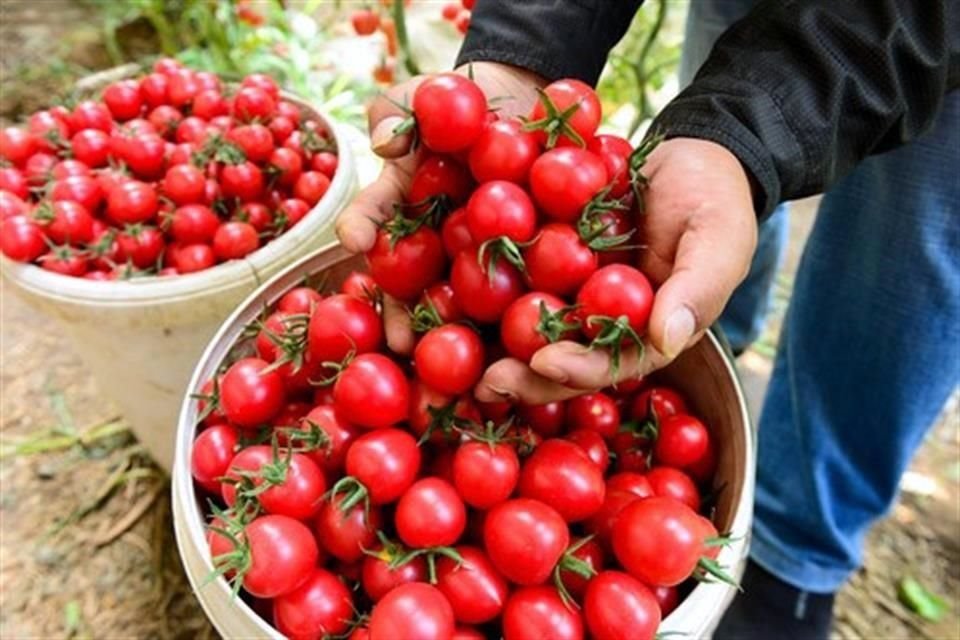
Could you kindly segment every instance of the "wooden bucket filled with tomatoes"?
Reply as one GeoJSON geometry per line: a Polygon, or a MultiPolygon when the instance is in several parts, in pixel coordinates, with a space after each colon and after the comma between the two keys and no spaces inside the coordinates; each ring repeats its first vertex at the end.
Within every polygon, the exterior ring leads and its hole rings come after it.
{"type": "MultiPolygon", "coordinates": [[[[175,534],[188,577],[208,617],[223,637],[392,638],[651,638],[659,631],[706,638],[732,597],[746,557],[752,512],[754,444],[744,398],[733,364],[712,332],[652,377],[550,405],[516,406],[480,403],[457,381],[463,370],[456,357],[441,358],[434,368],[417,348],[411,359],[387,351],[380,321],[382,294],[362,259],[333,244],[286,271],[251,296],[222,327],[198,363],[180,416],[173,484],[175,534]]],[[[500,333],[474,324],[442,325],[477,329],[488,351],[500,333]]],[[[447,314],[451,298],[436,294],[433,313],[447,314]]]]}
{"type": "Polygon", "coordinates": [[[255,73],[230,86],[211,73],[188,70],[172,59],[162,59],[143,77],[114,79],[71,109],[55,107],[33,114],[24,125],[0,130],[0,250],[0,271],[12,290],[59,321],[102,388],[116,401],[141,442],[167,470],[173,461],[173,430],[185,386],[197,358],[220,324],[251,291],[296,260],[332,239],[333,220],[357,189],[354,156],[341,128],[299,98],[282,92],[270,77],[255,73]]]}

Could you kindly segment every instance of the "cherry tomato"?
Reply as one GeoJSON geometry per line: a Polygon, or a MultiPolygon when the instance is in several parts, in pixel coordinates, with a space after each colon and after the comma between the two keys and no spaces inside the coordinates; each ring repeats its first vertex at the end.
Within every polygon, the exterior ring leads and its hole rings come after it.
{"type": "Polygon", "coordinates": [[[527,280],[532,288],[559,296],[567,296],[575,293],[598,268],[599,264],[597,254],[584,243],[574,227],[560,223],[549,223],[542,227],[533,243],[524,249],[523,253],[526,269],[527,280]]]}
{"type": "Polygon", "coordinates": [[[476,509],[487,510],[507,500],[513,492],[518,482],[520,465],[515,449],[506,443],[466,442],[458,448],[453,460],[453,482],[459,494],[467,504],[476,509]]]}
{"type": "Polygon", "coordinates": [[[650,590],[656,600],[660,610],[661,618],[665,618],[678,606],[680,598],[678,587],[665,587],[661,586],[651,588],[650,590]]]}
{"type": "Polygon", "coordinates": [[[261,120],[266,121],[273,115],[276,109],[275,98],[261,88],[248,86],[240,89],[234,98],[233,107],[233,115],[243,121],[261,120]]]}
{"type": "MultiPolygon", "coordinates": [[[[445,196],[453,206],[458,206],[465,202],[470,194],[472,183],[470,175],[462,165],[449,157],[438,155],[433,155],[424,159],[418,166],[412,178],[407,197],[409,203],[421,203],[431,198],[445,196]]],[[[422,206],[415,209],[417,213],[423,212],[427,206],[422,206]]]]}
{"type": "Polygon", "coordinates": [[[283,220],[282,228],[288,228],[293,226],[305,217],[311,210],[309,205],[305,202],[297,198],[289,198],[283,200],[277,208],[277,225],[283,220]]]}
{"type": "Polygon", "coordinates": [[[568,522],[575,522],[586,519],[598,511],[603,503],[605,492],[603,475],[599,468],[578,445],[563,440],[551,439],[540,444],[525,463],[521,472],[519,484],[520,495],[541,501],[555,509],[568,522]]]}
{"type": "Polygon", "coordinates": [[[427,580],[427,569],[426,560],[421,556],[417,556],[397,566],[391,564],[397,559],[399,552],[395,552],[388,548],[382,548],[374,553],[367,553],[362,561],[361,582],[364,590],[373,602],[377,602],[397,586],[413,582],[423,582],[427,580]]]}
{"type": "Polygon", "coordinates": [[[199,204],[190,204],[180,207],[175,210],[170,218],[169,232],[176,241],[184,244],[205,243],[211,242],[220,225],[219,217],[209,207],[199,204]]]}
{"type": "Polygon", "coordinates": [[[363,484],[367,491],[371,504],[378,505],[394,502],[412,485],[418,474],[421,463],[421,454],[414,438],[405,431],[393,428],[383,428],[374,430],[359,437],[348,449],[346,457],[346,472],[363,484]]]}
{"type": "Polygon", "coordinates": [[[459,546],[455,549],[462,559],[461,564],[446,556],[441,557],[437,565],[437,587],[449,601],[457,622],[469,624],[481,624],[496,618],[502,611],[508,596],[509,588],[505,579],[499,574],[486,554],[480,548],[469,546],[459,546]]]}
{"type": "Polygon", "coordinates": [[[453,611],[448,601],[437,588],[423,582],[415,582],[399,586],[384,596],[374,607],[371,614],[369,626],[370,640],[396,640],[400,638],[408,638],[420,640],[448,640],[453,636],[455,627],[453,611]]]}
{"type": "Polygon", "coordinates": [[[619,515],[626,506],[641,498],[634,493],[619,489],[615,489],[608,484],[603,504],[599,510],[585,522],[584,530],[595,536],[598,543],[608,550],[612,550],[612,539],[614,526],[619,515]]]}
{"type": "Polygon", "coordinates": [[[94,228],[94,219],[85,207],[76,202],[68,200],[53,202],[48,211],[51,216],[44,229],[48,238],[54,243],[60,245],[69,244],[78,245],[88,243],[93,240],[94,228]]]}
{"type": "Polygon", "coordinates": [[[355,357],[340,373],[334,387],[334,399],[337,407],[347,421],[362,427],[374,429],[391,426],[406,419],[409,402],[409,384],[402,370],[388,357],[378,353],[366,353],[355,357]]]}
{"type": "MultiPolygon", "coordinates": [[[[594,539],[581,539],[571,544],[572,551],[568,551],[569,555],[581,561],[595,572],[601,571],[605,564],[605,558],[602,546],[594,539]]],[[[568,569],[563,569],[558,572],[563,585],[576,601],[581,602],[590,579],[568,569]]]]}
{"type": "Polygon", "coordinates": [[[567,605],[560,597],[556,589],[551,586],[527,586],[511,592],[504,609],[502,623],[504,640],[582,640],[584,636],[583,622],[580,614],[575,607],[567,605]]]}
{"type": "Polygon", "coordinates": [[[237,164],[223,166],[220,174],[220,184],[224,196],[230,198],[235,197],[245,202],[258,200],[264,190],[264,179],[260,168],[252,162],[247,161],[237,164]]]}
{"type": "Polygon", "coordinates": [[[302,286],[292,289],[283,295],[277,303],[277,310],[285,313],[294,314],[312,314],[315,307],[324,297],[315,289],[306,286],[302,286]]]}
{"type": "Polygon", "coordinates": [[[464,325],[448,324],[433,329],[426,333],[417,345],[414,355],[415,364],[418,376],[428,385],[441,392],[454,395],[464,393],[472,388],[479,380],[483,372],[484,364],[484,346],[476,332],[464,325]]]}
{"type": "Polygon", "coordinates": [[[500,237],[505,237],[517,243],[524,243],[532,239],[536,232],[536,212],[532,202],[524,190],[511,182],[503,181],[494,181],[483,184],[474,191],[469,200],[466,207],[467,224],[473,239],[478,243],[500,237]]]}
{"type": "Polygon", "coordinates": [[[660,609],[654,596],[644,584],[627,574],[619,571],[604,571],[591,579],[586,589],[583,612],[588,629],[595,640],[654,640],[661,618],[660,609]]]}
{"type": "Polygon", "coordinates": [[[52,178],[56,180],[62,180],[74,176],[81,176],[90,177],[90,168],[85,164],[77,160],[69,159],[58,161],[53,167],[51,173],[52,178]]]}
{"type": "Polygon", "coordinates": [[[195,71],[189,69],[181,68],[168,74],[167,98],[170,104],[177,107],[182,107],[188,105],[201,90],[201,86],[197,80],[195,71]]]}
{"type": "Polygon", "coordinates": [[[106,133],[97,129],[85,129],[77,132],[71,139],[70,146],[76,159],[93,168],[102,167],[108,163],[110,148],[110,136],[106,133]]]}
{"type": "Polygon", "coordinates": [[[414,93],[412,105],[421,140],[426,147],[436,152],[449,153],[467,149],[474,143],[483,131],[486,120],[487,103],[482,91],[474,82],[463,76],[451,73],[442,73],[431,77],[420,84],[414,93]]]}
{"type": "Polygon", "coordinates": [[[0,157],[19,167],[23,165],[32,154],[39,149],[32,135],[24,128],[11,126],[0,130],[0,157]]]}
{"type": "Polygon", "coordinates": [[[696,463],[706,455],[709,447],[709,434],[704,424],[692,416],[681,414],[667,416],[659,421],[656,440],[653,451],[655,460],[660,464],[682,469],[696,463]]]}
{"type": "Polygon", "coordinates": [[[212,244],[214,253],[219,260],[223,261],[243,258],[259,248],[259,236],[256,229],[249,223],[237,221],[227,221],[218,227],[214,236],[212,244]]]}
{"type": "Polygon", "coordinates": [[[281,410],[285,397],[285,391],[281,376],[275,371],[262,371],[270,365],[266,362],[257,358],[244,358],[232,364],[223,377],[220,387],[220,401],[225,414],[230,422],[242,427],[252,428],[268,422],[281,410]]]}
{"type": "MultiPolygon", "coordinates": [[[[295,130],[296,126],[293,121],[285,116],[277,115],[270,120],[268,127],[273,137],[275,144],[282,146],[295,130]]],[[[298,152],[301,157],[303,161],[303,156],[298,152]]]]}
{"type": "MultiPolygon", "coordinates": [[[[166,74],[154,72],[147,75],[142,78],[139,85],[139,89],[140,95],[145,103],[150,108],[155,108],[167,103],[168,80],[166,74]]],[[[130,110],[124,113],[133,113],[132,100],[130,106],[130,110]]],[[[135,117],[140,113],[138,108],[137,113],[130,117],[135,117]]],[[[118,105],[122,110],[125,107],[118,105]]]]}
{"type": "Polygon", "coordinates": [[[414,232],[392,240],[390,231],[382,229],[378,232],[375,245],[365,254],[370,274],[384,292],[398,299],[407,301],[417,299],[426,288],[441,279],[446,262],[442,242],[437,232],[427,226],[422,226],[414,232]]]}
{"type": "Polygon", "coordinates": [[[605,473],[610,463],[609,452],[608,448],[602,436],[596,431],[589,429],[577,429],[566,434],[565,439],[577,444],[600,469],[602,473],[605,473]]]}
{"type": "Polygon", "coordinates": [[[57,162],[57,157],[52,154],[45,151],[39,151],[28,158],[24,165],[24,172],[27,177],[29,185],[38,186],[44,185],[50,180],[53,168],[57,162]]]}
{"type": "Polygon", "coordinates": [[[301,199],[311,206],[317,204],[327,191],[330,185],[330,179],[325,175],[316,171],[305,171],[299,176],[294,185],[294,193],[295,197],[301,199]]]}
{"type": "Polygon", "coordinates": [[[307,433],[315,429],[321,432],[321,442],[319,448],[306,452],[328,475],[333,476],[343,471],[346,451],[360,433],[358,429],[341,417],[334,406],[330,404],[315,407],[304,416],[301,430],[307,433]]]}
{"type": "Polygon", "coordinates": [[[670,497],[683,503],[695,511],[699,511],[700,505],[700,497],[695,483],[689,476],[680,470],[669,467],[658,467],[649,471],[646,476],[656,496],[670,497]]]}
{"type": "Polygon", "coordinates": [[[309,518],[316,514],[321,506],[323,495],[326,490],[326,481],[318,466],[306,454],[275,452],[270,445],[254,445],[239,451],[230,463],[226,481],[222,482],[221,492],[227,506],[235,506],[237,499],[237,487],[242,473],[252,476],[252,490],[256,491],[256,499],[267,513],[282,515],[301,520],[309,518]],[[262,488],[265,482],[268,488],[262,488]]]}
{"type": "Polygon", "coordinates": [[[164,251],[165,245],[163,234],[155,227],[143,225],[132,225],[116,236],[117,250],[117,257],[120,262],[130,261],[136,268],[146,269],[156,265],[164,251]]]}
{"type": "Polygon", "coordinates": [[[459,440],[459,433],[455,432],[451,421],[447,421],[448,417],[479,424],[482,418],[474,401],[467,395],[457,398],[433,389],[419,380],[415,380],[411,388],[411,398],[408,421],[411,432],[422,438],[431,428],[430,441],[440,443],[459,440]]]}
{"type": "Polygon", "coordinates": [[[530,169],[530,185],[534,199],[546,215],[555,221],[571,223],[579,217],[591,199],[607,185],[607,172],[602,160],[594,154],[586,150],[569,147],[548,150],[536,160],[530,169]]]}
{"type": "Polygon", "coordinates": [[[311,531],[300,521],[281,515],[266,515],[257,518],[245,527],[244,538],[249,547],[250,567],[243,577],[243,586],[251,595],[262,598],[274,598],[290,593],[306,582],[315,570],[319,554],[319,549],[311,531]]]}
{"type": "Polygon", "coordinates": [[[477,182],[482,183],[498,180],[504,180],[519,184],[525,184],[531,167],[540,152],[540,147],[533,133],[525,131],[521,122],[515,119],[495,121],[486,126],[483,132],[471,148],[469,156],[469,167],[477,182]]]}
{"type": "Polygon", "coordinates": [[[606,167],[610,182],[611,189],[609,194],[611,198],[619,198],[625,195],[630,189],[629,160],[633,150],[630,142],[619,136],[607,134],[596,135],[589,143],[587,148],[602,159],[606,167]]]}
{"type": "Polygon", "coordinates": [[[227,132],[226,139],[238,146],[250,161],[257,163],[265,162],[269,158],[274,149],[273,136],[265,126],[257,123],[253,123],[236,127],[227,132]]]}
{"type": "Polygon", "coordinates": [[[295,590],[277,597],[273,600],[273,619],[279,631],[287,637],[296,640],[318,640],[333,636],[338,636],[346,632],[354,613],[353,601],[349,590],[335,574],[321,568],[315,568],[310,576],[295,590]]]}
{"type": "Polygon", "coordinates": [[[422,548],[453,545],[458,541],[466,526],[466,507],[454,487],[447,481],[434,477],[428,477],[416,481],[405,491],[398,501],[394,517],[397,533],[403,542],[412,548],[422,548]]]}
{"type": "Polygon", "coordinates": [[[466,218],[466,211],[463,207],[451,213],[444,221],[441,230],[444,248],[449,258],[454,259],[462,251],[471,250],[475,253],[478,245],[473,239],[468,228],[466,218]]]}
{"type": "Polygon", "coordinates": [[[569,532],[567,524],[556,510],[542,502],[527,498],[517,498],[500,503],[488,511],[484,523],[483,533],[484,547],[494,565],[508,580],[521,585],[535,585],[544,583],[550,576],[569,544],[569,532]]]}
{"type": "Polygon", "coordinates": [[[621,565],[635,578],[648,585],[659,586],[673,586],[688,578],[696,567],[701,554],[704,535],[698,514],[682,503],[668,497],[652,497],[632,502],[622,509],[614,524],[612,541],[615,554],[621,565]]]}
{"type": "MultiPolygon", "coordinates": [[[[557,138],[556,143],[560,146],[578,145],[572,136],[567,135],[568,128],[573,130],[585,144],[589,144],[601,121],[601,106],[595,91],[585,83],[574,79],[561,79],[550,84],[544,90],[544,94],[553,104],[558,112],[563,113],[574,105],[579,105],[560,131],[564,133],[557,138]]],[[[538,101],[532,109],[529,119],[535,122],[548,116],[544,102],[538,101]]],[[[539,130],[534,133],[541,144],[547,143],[548,137],[546,131],[539,130]]]]}
{"type": "Polygon", "coordinates": [[[448,282],[438,282],[425,290],[420,300],[420,304],[431,308],[436,311],[438,316],[443,323],[450,323],[462,320],[464,316],[452,287],[448,282]]]}
{"type": "Polygon", "coordinates": [[[358,354],[379,351],[383,341],[382,325],[379,315],[370,305],[351,296],[340,294],[336,294],[316,302],[314,312],[310,320],[308,331],[308,347],[311,357],[318,362],[341,362],[351,350],[358,354]]]}
{"type": "Polygon", "coordinates": [[[600,392],[596,392],[570,399],[567,403],[566,423],[569,430],[586,429],[595,431],[605,439],[612,439],[620,427],[620,411],[615,401],[609,396],[600,392]]]}
{"type": "Polygon", "coordinates": [[[234,215],[232,219],[235,220],[249,223],[260,233],[268,230],[274,221],[273,215],[267,206],[258,202],[249,202],[241,205],[238,211],[234,215]]]}
{"type": "Polygon", "coordinates": [[[350,17],[353,28],[357,35],[365,36],[370,35],[376,32],[380,23],[380,19],[376,12],[368,8],[353,11],[350,17]]]}
{"type": "Polygon", "coordinates": [[[272,150],[269,156],[269,165],[277,171],[277,183],[286,187],[292,186],[298,179],[302,173],[303,169],[303,161],[300,155],[294,151],[285,147],[281,147],[272,150]]]}
{"type": "Polygon", "coordinates": [[[451,271],[450,282],[465,314],[470,318],[481,323],[490,323],[497,322],[511,303],[522,295],[523,291],[522,277],[517,269],[503,259],[498,259],[491,264],[482,265],[474,252],[463,251],[455,258],[451,271]],[[492,274],[487,272],[492,267],[492,274]]]}
{"type": "Polygon", "coordinates": [[[206,120],[211,120],[215,117],[229,115],[229,104],[219,90],[215,89],[206,89],[197,93],[193,100],[191,112],[195,115],[206,120]]]}
{"type": "Polygon", "coordinates": [[[0,224],[0,246],[4,255],[11,260],[19,262],[31,262],[39,258],[48,249],[45,241],[43,232],[38,224],[24,216],[16,215],[3,220],[0,224]]]}
{"type": "Polygon", "coordinates": [[[156,192],[152,186],[142,182],[132,180],[116,186],[108,195],[107,202],[107,215],[114,222],[118,224],[132,224],[146,222],[154,218],[159,208],[159,204],[156,192]]]}
{"type": "Polygon", "coordinates": [[[538,405],[520,404],[518,410],[518,415],[521,421],[542,437],[551,437],[559,434],[563,427],[565,418],[565,402],[552,402],[538,405]]]}
{"type": "Polygon", "coordinates": [[[362,504],[354,506],[344,513],[342,506],[345,496],[338,493],[322,504],[314,524],[318,540],[322,541],[324,549],[337,559],[349,563],[357,561],[365,557],[364,549],[373,549],[377,539],[376,533],[383,525],[383,517],[380,509],[372,505],[368,510],[362,504]]]}
{"type": "Polygon", "coordinates": [[[614,264],[603,267],[594,273],[583,285],[577,295],[578,311],[583,322],[583,330],[589,339],[595,338],[603,328],[601,323],[591,321],[592,316],[601,316],[612,318],[619,318],[625,316],[629,325],[639,336],[645,332],[653,303],[654,293],[649,281],[640,271],[627,265],[614,264]]]}
{"type": "MultiPolygon", "coordinates": [[[[90,212],[96,212],[103,200],[103,192],[97,180],[89,176],[69,176],[61,180],[54,182],[50,192],[51,199],[55,201],[66,200],[76,201],[90,212]]],[[[141,199],[135,199],[135,204],[142,204],[141,199]]],[[[144,195],[149,202],[149,195],[145,191],[144,195]]]]}
{"type": "Polygon", "coordinates": [[[76,277],[82,277],[88,270],[88,261],[85,255],[80,254],[77,250],[67,246],[68,247],[56,247],[38,259],[43,269],[59,274],[76,277]]]}
{"type": "Polygon", "coordinates": [[[678,414],[688,414],[689,410],[682,396],[673,389],[662,386],[658,386],[649,388],[638,394],[631,407],[631,416],[634,420],[661,419],[678,414]]]}
{"type": "Polygon", "coordinates": [[[631,493],[642,498],[650,497],[656,495],[649,479],[644,475],[639,473],[626,471],[617,473],[608,477],[607,482],[607,492],[622,491],[631,493]]]}
{"type": "Polygon", "coordinates": [[[205,177],[199,169],[189,164],[174,165],[168,169],[164,178],[162,188],[165,195],[178,205],[182,205],[202,202],[205,189],[205,177]]]}
{"type": "Polygon", "coordinates": [[[311,158],[310,165],[313,170],[322,173],[332,180],[338,167],[338,156],[332,152],[326,151],[320,151],[311,158]]]}
{"type": "Polygon", "coordinates": [[[52,153],[56,152],[57,144],[68,139],[70,135],[69,127],[65,119],[57,118],[49,109],[33,113],[28,120],[28,130],[33,139],[36,149],[52,153]]]}

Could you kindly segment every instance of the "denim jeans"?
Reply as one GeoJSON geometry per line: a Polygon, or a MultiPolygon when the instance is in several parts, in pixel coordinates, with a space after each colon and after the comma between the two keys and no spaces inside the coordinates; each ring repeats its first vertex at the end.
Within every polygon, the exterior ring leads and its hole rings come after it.
{"type": "MultiPolygon", "coordinates": [[[[901,475],[960,378],[960,94],[954,90],[947,98],[935,128],[898,150],[868,158],[824,196],[800,264],[758,430],[757,488],[751,558],[765,569],[799,589],[815,593],[833,593],[861,563],[865,533],[893,504],[901,475]]],[[[761,226],[759,247],[750,276],[736,291],[720,321],[735,348],[745,348],[763,325],[772,279],[786,240],[786,212],[782,207],[761,226]]],[[[754,0],[697,0],[691,4],[680,80],[688,82],[724,28],[747,13],[754,0]]]]}

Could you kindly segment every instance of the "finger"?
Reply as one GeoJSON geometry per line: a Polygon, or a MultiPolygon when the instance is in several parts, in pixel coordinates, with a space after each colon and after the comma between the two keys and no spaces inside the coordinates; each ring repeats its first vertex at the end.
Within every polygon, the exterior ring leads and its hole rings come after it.
{"type": "Polygon", "coordinates": [[[383,310],[384,330],[386,334],[387,345],[391,351],[400,355],[409,355],[413,350],[415,342],[415,336],[411,326],[410,317],[403,303],[385,294],[383,300],[383,310]]]}
{"type": "Polygon", "coordinates": [[[569,388],[540,376],[521,361],[511,358],[506,358],[493,363],[485,372],[475,391],[476,398],[482,402],[523,402],[529,404],[544,404],[550,402],[564,400],[583,394],[583,390],[569,388]]]}
{"type": "Polygon", "coordinates": [[[649,341],[663,354],[673,358],[690,344],[695,335],[710,326],[719,316],[731,294],[747,274],[753,249],[751,242],[756,233],[747,228],[738,230],[729,228],[737,224],[751,224],[752,216],[735,220],[709,216],[699,217],[695,226],[685,231],[679,242],[672,272],[656,293],[648,330],[649,341]]]}
{"type": "Polygon", "coordinates": [[[368,107],[368,128],[371,138],[371,148],[378,155],[385,158],[398,158],[409,152],[413,139],[412,132],[402,132],[397,129],[411,116],[403,108],[412,104],[412,97],[415,89],[426,77],[415,77],[405,83],[392,87],[375,98],[368,107]]]}
{"type": "Polygon", "coordinates": [[[393,204],[401,202],[411,180],[410,174],[401,163],[387,162],[377,179],[361,191],[339,216],[336,223],[336,233],[345,249],[353,253],[362,253],[368,251],[374,245],[379,224],[393,216],[393,204]]]}
{"type": "Polygon", "coordinates": [[[625,349],[621,352],[616,378],[612,377],[613,371],[610,353],[604,349],[591,349],[584,345],[569,341],[561,341],[544,347],[536,352],[531,361],[531,367],[535,372],[556,383],[575,389],[586,390],[603,388],[623,381],[636,379],[668,364],[670,359],[649,344],[645,344],[642,350],[634,346],[625,349]]]}

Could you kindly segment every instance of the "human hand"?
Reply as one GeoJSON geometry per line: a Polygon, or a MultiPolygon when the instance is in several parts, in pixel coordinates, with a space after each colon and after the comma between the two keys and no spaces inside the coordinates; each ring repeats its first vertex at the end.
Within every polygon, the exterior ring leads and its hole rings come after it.
{"type": "MultiPolygon", "coordinates": [[[[344,248],[355,253],[367,252],[374,245],[379,224],[393,215],[393,204],[403,202],[418,162],[418,153],[411,153],[412,134],[397,135],[393,132],[407,116],[397,104],[410,104],[415,88],[429,76],[417,76],[390,89],[371,104],[368,110],[368,123],[373,151],[386,160],[381,173],[375,181],[360,192],[339,217],[336,224],[336,232],[344,248]]],[[[471,76],[488,99],[497,98],[497,108],[506,116],[527,114],[537,98],[535,88],[547,84],[542,78],[528,71],[508,65],[490,62],[478,62],[466,67],[461,67],[455,72],[471,76]]],[[[384,322],[388,346],[396,353],[407,354],[412,351],[415,340],[404,305],[386,295],[384,302],[384,322]]]]}
{"type": "Polygon", "coordinates": [[[643,171],[650,181],[644,197],[645,211],[640,221],[641,269],[658,286],[642,353],[635,347],[623,350],[616,380],[611,379],[610,357],[604,350],[592,350],[575,342],[563,341],[546,346],[534,355],[529,366],[512,358],[500,360],[487,369],[475,393],[481,401],[519,400],[534,405],[568,398],[624,380],[635,379],[667,364],[687,347],[695,343],[719,315],[732,293],[747,274],[756,243],[757,228],[749,180],[739,160],[722,145],[703,140],[676,137],[661,143],[649,157],[643,171]]]}

